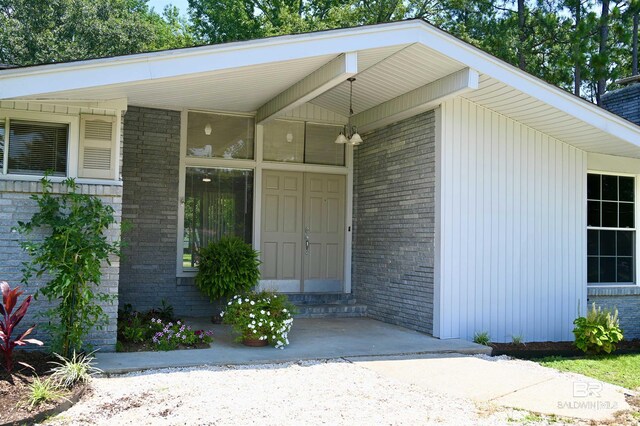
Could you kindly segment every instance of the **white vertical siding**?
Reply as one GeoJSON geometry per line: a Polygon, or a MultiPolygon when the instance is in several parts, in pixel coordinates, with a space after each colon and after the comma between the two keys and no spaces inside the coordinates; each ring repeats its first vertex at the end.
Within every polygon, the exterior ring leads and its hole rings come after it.
{"type": "Polygon", "coordinates": [[[493,341],[510,341],[513,336],[522,335],[526,341],[572,340],[572,322],[579,308],[584,312],[586,305],[586,184],[587,154],[582,151],[469,101],[458,98],[442,104],[440,127],[438,209],[441,234],[438,239],[439,264],[438,279],[438,329],[433,332],[441,338],[457,337],[471,339],[475,332],[487,331],[493,341]]]}

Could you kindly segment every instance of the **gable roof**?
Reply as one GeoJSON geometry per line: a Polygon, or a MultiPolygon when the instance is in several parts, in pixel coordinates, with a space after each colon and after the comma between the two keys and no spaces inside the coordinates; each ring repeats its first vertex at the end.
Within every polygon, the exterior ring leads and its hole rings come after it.
{"type": "MultiPolygon", "coordinates": [[[[479,75],[477,88],[458,95],[586,151],[640,158],[640,127],[516,68],[421,20],[410,20],[391,23],[255,40],[65,63],[0,70],[0,99],[102,101],[125,98],[129,104],[179,109],[186,108],[252,112],[345,53],[356,53],[354,96],[354,109],[357,114],[469,68],[479,75]]],[[[348,103],[348,85],[342,80],[323,92],[314,93],[311,104],[338,115],[345,116],[348,103]]]]}

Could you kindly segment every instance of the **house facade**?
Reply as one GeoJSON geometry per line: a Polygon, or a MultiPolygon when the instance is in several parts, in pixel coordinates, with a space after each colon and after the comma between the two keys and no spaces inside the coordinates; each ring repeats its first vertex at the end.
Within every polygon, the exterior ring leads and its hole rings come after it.
{"type": "MultiPolygon", "coordinates": [[[[572,322],[590,301],[618,307],[627,337],[640,337],[640,295],[635,228],[640,167],[640,127],[543,82],[419,20],[120,57],[0,71],[0,137],[2,141],[0,278],[18,283],[23,255],[12,226],[34,213],[29,194],[37,191],[43,170],[55,169],[54,181],[71,175],[85,192],[97,195],[115,207],[120,222],[129,222],[131,230],[121,235],[119,224],[108,232],[126,242],[121,259],[105,270],[104,288],[141,311],[155,307],[165,298],[180,316],[212,315],[216,308],[194,287],[198,249],[223,235],[236,235],[261,251],[262,287],[297,295],[347,295],[366,307],[368,316],[445,338],[467,338],[486,330],[495,342],[522,336],[525,341],[572,340],[572,322]],[[347,124],[356,126],[364,142],[358,145],[334,143],[347,124]]],[[[108,348],[115,344],[117,305],[106,307],[113,324],[91,336],[95,343],[108,348]]]]}

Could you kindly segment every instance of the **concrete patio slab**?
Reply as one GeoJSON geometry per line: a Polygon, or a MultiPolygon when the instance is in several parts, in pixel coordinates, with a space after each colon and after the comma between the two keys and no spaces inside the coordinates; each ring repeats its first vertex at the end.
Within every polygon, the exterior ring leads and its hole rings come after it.
{"type": "Polygon", "coordinates": [[[329,319],[296,319],[289,336],[291,344],[282,350],[270,347],[250,348],[234,341],[234,336],[229,326],[213,324],[205,319],[184,319],[196,329],[209,329],[214,331],[214,341],[211,347],[207,349],[160,352],[114,353],[100,353],[96,354],[97,366],[107,373],[114,374],[147,369],[204,365],[218,365],[251,364],[283,362],[313,359],[325,359],[368,356],[385,356],[405,354],[427,354],[460,353],[471,354],[490,353],[490,348],[467,341],[456,339],[441,340],[415,331],[367,318],[333,318],[329,319]]]}
{"type": "Polygon", "coordinates": [[[453,354],[445,356],[428,355],[388,357],[381,359],[377,357],[346,358],[349,360],[384,376],[457,397],[472,399],[478,402],[491,402],[499,405],[552,415],[599,421],[611,419],[616,411],[630,409],[625,400],[625,389],[576,374],[559,372],[528,361],[492,359],[453,354]]]}

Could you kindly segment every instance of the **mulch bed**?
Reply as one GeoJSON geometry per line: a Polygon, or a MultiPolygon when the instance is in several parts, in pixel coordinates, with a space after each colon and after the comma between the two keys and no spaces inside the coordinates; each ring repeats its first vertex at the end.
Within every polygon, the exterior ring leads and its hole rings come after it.
{"type": "MultiPolygon", "coordinates": [[[[550,356],[561,356],[568,357],[585,355],[584,353],[576,348],[572,342],[531,342],[523,344],[503,343],[490,343],[493,356],[504,355],[525,359],[540,358],[550,356]]],[[[619,354],[640,353],[640,339],[624,340],[618,344],[615,354],[619,354]]]]}
{"type": "Polygon", "coordinates": [[[0,379],[0,399],[2,403],[2,410],[0,410],[0,425],[25,424],[32,424],[45,418],[63,411],[67,409],[79,399],[85,389],[85,385],[80,385],[70,390],[65,399],[53,402],[40,404],[31,409],[25,404],[30,392],[28,386],[37,376],[44,380],[50,375],[50,369],[55,366],[49,363],[55,360],[49,354],[35,351],[14,351],[14,368],[12,374],[7,373],[1,366],[0,379]],[[32,369],[17,363],[22,362],[28,364],[32,369]]]}

